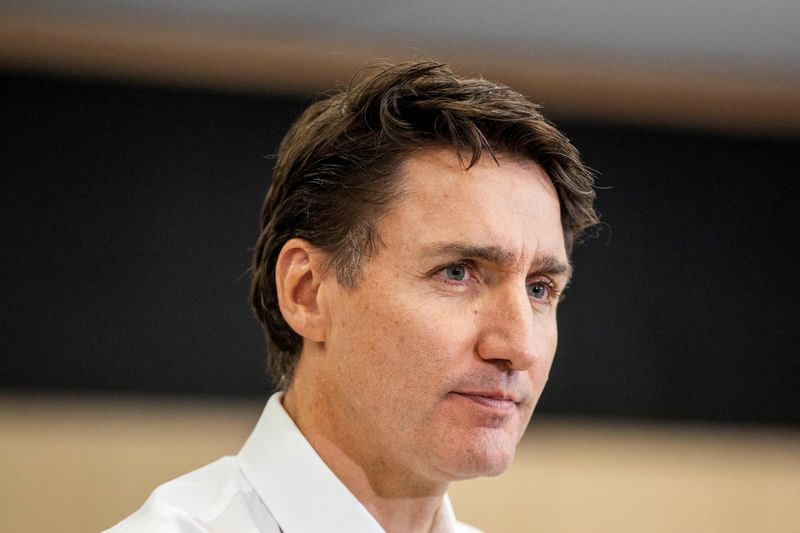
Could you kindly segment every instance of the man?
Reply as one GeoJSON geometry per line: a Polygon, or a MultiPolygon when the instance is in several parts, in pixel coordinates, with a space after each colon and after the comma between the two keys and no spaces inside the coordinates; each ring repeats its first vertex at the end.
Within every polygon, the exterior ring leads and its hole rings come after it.
{"type": "Polygon", "coordinates": [[[474,531],[456,520],[445,492],[450,481],[500,473],[508,466],[546,382],[556,348],[556,306],[571,274],[569,253],[580,232],[595,223],[593,180],[573,146],[520,94],[481,79],[461,79],[443,65],[419,61],[364,71],[343,92],[309,106],[282,141],[263,213],[254,259],[252,303],[269,339],[269,367],[280,391],[271,397],[257,426],[238,456],[226,458],[159,487],[141,510],[117,526],[114,531],[220,531],[349,532],[474,531]]]}

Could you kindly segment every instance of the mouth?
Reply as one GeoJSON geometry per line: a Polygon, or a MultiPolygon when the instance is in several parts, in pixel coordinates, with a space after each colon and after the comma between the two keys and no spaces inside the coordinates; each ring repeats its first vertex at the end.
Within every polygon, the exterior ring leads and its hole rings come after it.
{"type": "Polygon", "coordinates": [[[519,403],[519,400],[509,393],[504,391],[453,391],[451,394],[458,396],[471,401],[486,408],[496,411],[506,412],[515,409],[519,403]]]}

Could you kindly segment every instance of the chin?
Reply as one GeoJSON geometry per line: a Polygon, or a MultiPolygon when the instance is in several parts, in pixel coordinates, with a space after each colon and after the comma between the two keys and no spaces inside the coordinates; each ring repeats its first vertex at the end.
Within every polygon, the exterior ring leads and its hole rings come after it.
{"type": "Polygon", "coordinates": [[[479,434],[460,442],[457,450],[452,451],[448,458],[449,468],[446,469],[452,474],[453,480],[460,480],[478,477],[490,477],[499,475],[505,471],[513,461],[517,439],[511,439],[506,435],[479,434]]]}

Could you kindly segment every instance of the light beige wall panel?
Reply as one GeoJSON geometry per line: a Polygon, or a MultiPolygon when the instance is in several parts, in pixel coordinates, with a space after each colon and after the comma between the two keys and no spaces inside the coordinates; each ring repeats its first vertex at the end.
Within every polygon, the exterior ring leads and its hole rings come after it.
{"type": "MultiPolygon", "coordinates": [[[[800,530],[800,431],[714,428],[697,425],[640,425],[546,419],[535,421],[520,446],[513,467],[500,477],[461,482],[453,485],[450,492],[459,517],[490,532],[660,532],[691,531],[738,533],[758,531],[795,532],[800,530]]],[[[101,398],[0,396],[0,532],[95,532],[111,525],[139,507],[156,485],[239,449],[261,411],[261,402],[158,401],[105,397],[101,398]]]]}

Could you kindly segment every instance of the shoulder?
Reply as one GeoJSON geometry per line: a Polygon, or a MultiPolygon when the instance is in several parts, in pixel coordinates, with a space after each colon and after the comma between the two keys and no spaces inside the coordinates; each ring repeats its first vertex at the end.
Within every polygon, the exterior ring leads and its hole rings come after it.
{"type": "Polygon", "coordinates": [[[153,500],[152,496],[145,505],[135,513],[103,533],[207,533],[208,529],[202,524],[179,508],[153,500]]]}
{"type": "Polygon", "coordinates": [[[195,533],[219,530],[239,531],[258,530],[259,525],[266,531],[270,531],[269,522],[273,522],[265,509],[259,509],[257,496],[241,472],[235,457],[226,457],[157,487],[140,509],[107,532],[114,533],[160,532],[165,533],[195,533]]]}
{"type": "Polygon", "coordinates": [[[455,527],[455,533],[483,533],[483,531],[465,523],[461,522],[456,522],[455,527]]]}

